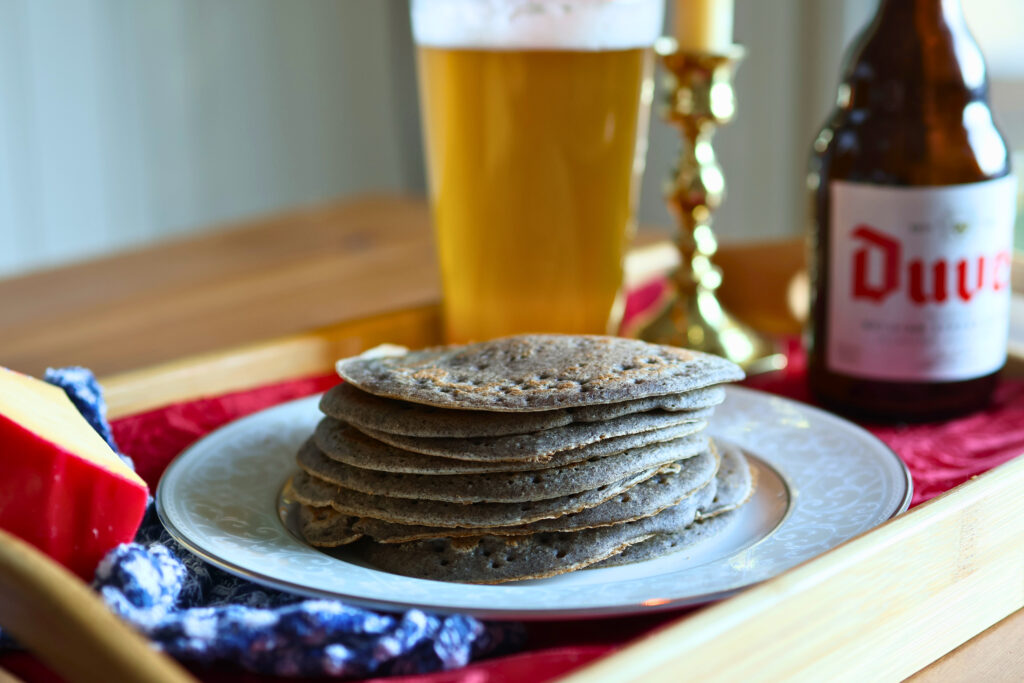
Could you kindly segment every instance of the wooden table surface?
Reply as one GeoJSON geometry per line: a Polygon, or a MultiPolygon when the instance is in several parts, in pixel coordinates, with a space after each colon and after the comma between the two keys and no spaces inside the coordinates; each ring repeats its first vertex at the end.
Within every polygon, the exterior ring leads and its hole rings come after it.
{"type": "Polygon", "coordinates": [[[48,365],[84,364],[102,375],[208,351],[324,326],[342,320],[437,302],[439,292],[427,211],[422,200],[384,197],[335,204],[259,220],[122,254],[0,281],[0,364],[37,375],[48,365]]]}
{"type": "MultiPolygon", "coordinates": [[[[421,198],[378,196],[345,201],[243,223],[129,252],[0,281],[0,365],[38,375],[48,366],[83,365],[103,376],[170,360],[315,329],[345,321],[438,303],[440,292],[428,208],[421,198]]],[[[745,245],[721,252],[724,268],[754,249],[774,254],[763,261],[774,275],[761,304],[753,307],[741,291],[765,292],[764,272],[737,267],[724,296],[736,291],[736,304],[766,325],[796,330],[786,308],[784,292],[775,292],[800,265],[803,253],[797,240],[762,246],[745,245]],[[749,286],[751,277],[761,279],[760,286],[749,286]]],[[[664,237],[664,233],[642,231],[637,242],[648,245],[664,237]]]]}
{"type": "MultiPolygon", "coordinates": [[[[331,326],[344,321],[361,321],[387,313],[409,311],[403,324],[433,324],[439,291],[428,212],[422,199],[384,196],[364,198],[285,214],[110,257],[0,281],[0,364],[37,375],[47,366],[82,364],[103,376],[148,367],[171,360],[331,326]]],[[[785,300],[804,255],[798,240],[723,248],[718,261],[726,274],[722,299],[736,314],[775,332],[792,333],[800,328],[785,300]]],[[[987,680],[1019,680],[1024,668],[1024,656],[1015,645],[1024,631],[1024,613],[1017,612],[920,673],[922,680],[972,680],[972,672],[984,672],[987,680]]],[[[652,262],[664,264],[664,250],[657,254],[656,235],[642,237],[652,262]]],[[[193,374],[206,366],[193,361],[187,365],[193,374]]],[[[138,396],[133,393],[121,404],[128,407],[138,396]]]]}

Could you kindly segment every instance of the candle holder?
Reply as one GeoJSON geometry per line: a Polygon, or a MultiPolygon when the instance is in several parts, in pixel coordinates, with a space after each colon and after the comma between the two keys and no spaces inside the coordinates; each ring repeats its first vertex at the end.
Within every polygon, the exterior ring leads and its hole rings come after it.
{"type": "Polygon", "coordinates": [[[787,360],[769,342],[726,312],[717,299],[716,292],[722,281],[721,271],[711,262],[718,245],[711,227],[712,212],[720,206],[725,194],[724,176],[714,154],[712,138],[717,128],[733,119],[735,104],[731,77],[745,50],[738,45],[725,54],[686,52],[679,50],[674,39],[662,37],[654,47],[670,77],[670,93],[664,119],[681,129],[683,142],[679,164],[666,190],[666,201],[678,224],[677,246],[681,262],[670,278],[674,291],[662,311],[639,334],[646,341],[687,347],[720,355],[740,365],[750,374],[784,368],[787,360]]]}

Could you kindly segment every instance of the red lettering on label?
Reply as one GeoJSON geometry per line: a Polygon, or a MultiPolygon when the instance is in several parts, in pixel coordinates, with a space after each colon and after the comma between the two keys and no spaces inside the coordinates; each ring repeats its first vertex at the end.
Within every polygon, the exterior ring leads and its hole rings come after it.
{"type": "Polygon", "coordinates": [[[966,302],[971,300],[974,294],[983,289],[984,285],[985,257],[979,256],[977,260],[977,281],[976,286],[973,290],[969,289],[968,278],[968,263],[966,259],[959,260],[957,264],[957,292],[960,299],[966,302]]]}
{"type": "Polygon", "coordinates": [[[997,253],[994,260],[993,277],[993,287],[997,292],[1010,287],[1010,275],[1011,257],[1010,252],[1005,250],[997,253]]]}
{"type": "Polygon", "coordinates": [[[947,267],[945,260],[936,261],[932,266],[932,294],[930,298],[925,291],[924,274],[924,265],[919,259],[911,262],[909,266],[910,282],[910,298],[913,303],[921,305],[930,301],[941,302],[946,301],[947,295],[946,287],[947,267]]]}
{"type": "Polygon", "coordinates": [[[853,238],[863,240],[862,244],[854,251],[853,286],[853,298],[864,298],[880,302],[899,287],[900,244],[889,236],[866,225],[860,224],[850,233],[853,238]],[[870,283],[868,279],[869,261],[872,250],[882,261],[882,283],[870,283]]]}
{"type": "MultiPolygon", "coordinates": [[[[861,224],[851,231],[851,237],[859,241],[853,253],[853,278],[852,295],[854,299],[866,299],[879,304],[892,294],[901,290],[901,274],[906,268],[907,297],[912,304],[919,306],[931,303],[942,303],[948,301],[954,285],[951,281],[952,270],[947,259],[942,257],[929,264],[918,258],[905,264],[902,259],[903,246],[901,241],[869,225],[861,224]]],[[[960,301],[969,302],[987,287],[995,291],[1006,290],[1010,285],[1010,267],[1012,259],[1009,251],[1004,250],[990,256],[980,255],[972,259],[962,258],[956,261],[955,295],[960,301]],[[970,273],[976,260],[976,275],[972,286],[970,273]],[[986,264],[991,264],[991,277],[986,277],[986,264]]]]}

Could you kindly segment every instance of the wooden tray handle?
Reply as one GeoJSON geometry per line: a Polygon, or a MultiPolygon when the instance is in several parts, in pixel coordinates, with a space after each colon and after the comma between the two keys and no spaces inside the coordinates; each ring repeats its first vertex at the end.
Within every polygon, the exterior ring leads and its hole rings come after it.
{"type": "Polygon", "coordinates": [[[0,529],[0,625],[62,677],[71,682],[182,683],[196,681],[179,664],[153,649],[145,639],[107,609],[105,604],[78,578],[36,549],[15,536],[0,529]]]}

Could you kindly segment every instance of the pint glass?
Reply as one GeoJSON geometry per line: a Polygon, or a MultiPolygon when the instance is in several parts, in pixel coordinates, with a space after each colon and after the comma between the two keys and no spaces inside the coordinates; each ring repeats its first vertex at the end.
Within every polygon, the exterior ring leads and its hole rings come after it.
{"type": "Polygon", "coordinates": [[[621,313],[621,287],[624,255],[631,236],[645,151],[651,93],[652,45],[662,26],[663,0],[411,0],[412,24],[417,47],[420,91],[430,193],[442,277],[445,336],[449,342],[464,342],[523,332],[607,333],[616,329],[621,313]]]}

